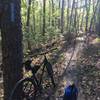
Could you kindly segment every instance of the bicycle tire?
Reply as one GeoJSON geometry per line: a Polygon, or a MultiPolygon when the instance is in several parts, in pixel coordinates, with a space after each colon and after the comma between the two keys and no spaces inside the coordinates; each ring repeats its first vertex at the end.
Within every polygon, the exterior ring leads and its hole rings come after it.
{"type": "Polygon", "coordinates": [[[38,88],[37,90],[37,86],[34,80],[35,79],[29,78],[24,78],[26,79],[21,79],[21,80],[17,82],[12,92],[9,100],[35,100],[36,95],[38,88]],[[31,87],[30,88],[30,86],[31,86],[31,87]]]}

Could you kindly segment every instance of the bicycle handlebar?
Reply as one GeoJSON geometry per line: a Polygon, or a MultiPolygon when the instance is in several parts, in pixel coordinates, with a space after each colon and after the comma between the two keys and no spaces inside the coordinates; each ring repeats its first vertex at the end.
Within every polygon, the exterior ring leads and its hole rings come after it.
{"type": "Polygon", "coordinates": [[[32,62],[32,58],[35,57],[37,57],[39,55],[44,55],[44,59],[42,63],[39,65],[43,64],[44,61],[46,57],[46,53],[47,54],[52,51],[57,49],[58,48],[53,48],[51,49],[46,51],[38,54],[31,55],[29,56],[30,58],[22,63],[22,65],[25,65],[26,61],[32,62]]]}
{"type": "Polygon", "coordinates": [[[44,52],[38,54],[30,55],[30,57],[35,57],[39,55],[44,55],[52,51],[57,49],[57,47],[55,48],[53,48],[44,52]]]}

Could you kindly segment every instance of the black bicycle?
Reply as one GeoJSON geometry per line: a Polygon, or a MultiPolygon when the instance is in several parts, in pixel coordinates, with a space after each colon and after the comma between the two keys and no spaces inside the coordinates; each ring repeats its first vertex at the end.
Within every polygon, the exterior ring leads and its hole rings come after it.
{"type": "Polygon", "coordinates": [[[33,66],[31,65],[32,61],[33,60],[29,60],[25,61],[24,66],[25,66],[25,70],[30,71],[32,72],[32,76],[30,77],[25,78],[18,81],[15,86],[11,94],[10,99],[11,100],[38,100],[35,98],[37,98],[39,94],[41,94],[43,88],[42,85],[43,75],[46,68],[48,73],[48,74],[51,79],[52,84],[55,88],[55,84],[53,76],[53,71],[51,63],[49,62],[46,56],[45,54],[43,62],[39,65],[33,65],[33,66]],[[41,68],[42,69],[41,74],[39,80],[36,75],[37,71],[41,68]]]}

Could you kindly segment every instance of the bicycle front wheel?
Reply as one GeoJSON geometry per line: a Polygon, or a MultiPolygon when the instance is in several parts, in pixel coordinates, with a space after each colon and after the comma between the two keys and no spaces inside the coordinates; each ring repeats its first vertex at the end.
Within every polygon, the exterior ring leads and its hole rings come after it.
{"type": "Polygon", "coordinates": [[[37,90],[37,86],[34,80],[35,79],[28,78],[24,78],[26,79],[23,79],[19,81],[18,82],[12,92],[10,98],[10,100],[35,100],[35,98],[37,90]]]}

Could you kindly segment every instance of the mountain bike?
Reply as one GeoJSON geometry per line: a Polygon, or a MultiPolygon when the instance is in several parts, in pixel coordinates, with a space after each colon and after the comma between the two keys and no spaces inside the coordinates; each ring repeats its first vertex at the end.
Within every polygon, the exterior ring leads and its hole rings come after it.
{"type": "Polygon", "coordinates": [[[51,81],[54,88],[56,86],[54,80],[53,73],[53,69],[51,64],[48,60],[46,56],[47,55],[44,55],[44,59],[43,62],[39,65],[33,65],[33,66],[31,65],[32,61],[33,60],[28,60],[23,63],[25,68],[25,70],[30,71],[32,72],[32,76],[31,77],[27,77],[22,79],[17,82],[12,92],[9,100],[38,100],[35,98],[37,98],[39,94],[41,94],[43,87],[42,89],[42,85],[43,75],[46,68],[47,70],[48,75],[51,79],[51,81]],[[41,68],[42,69],[41,74],[39,80],[36,75],[37,71],[41,68]]]}

